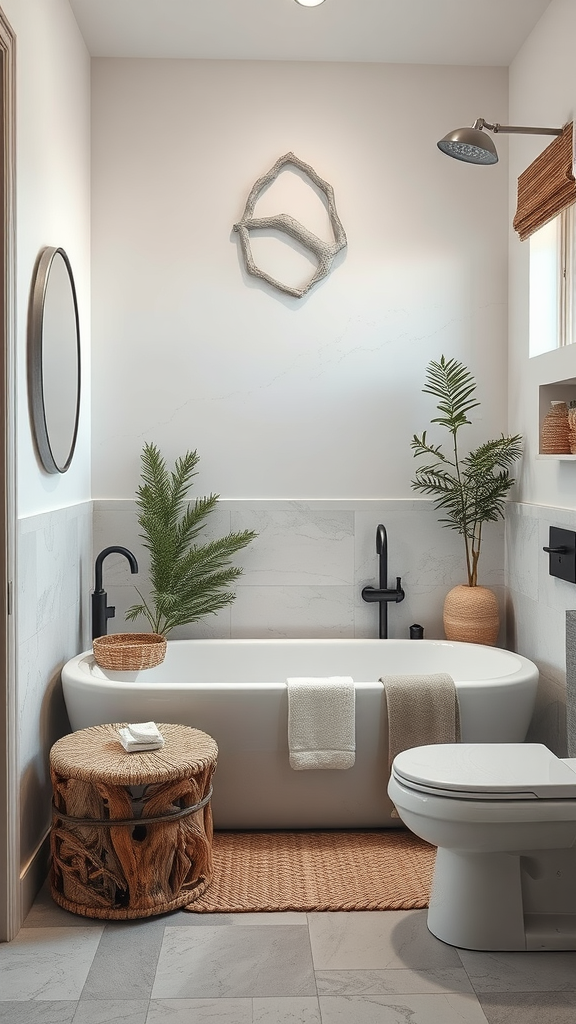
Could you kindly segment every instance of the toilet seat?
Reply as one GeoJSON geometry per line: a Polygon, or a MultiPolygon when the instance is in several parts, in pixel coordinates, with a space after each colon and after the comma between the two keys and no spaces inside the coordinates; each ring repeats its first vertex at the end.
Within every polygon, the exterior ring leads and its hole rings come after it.
{"type": "Polygon", "coordinates": [[[576,771],[569,762],[561,760],[542,744],[438,744],[411,748],[395,756],[391,773],[401,785],[418,792],[466,800],[576,800],[576,771]]]}

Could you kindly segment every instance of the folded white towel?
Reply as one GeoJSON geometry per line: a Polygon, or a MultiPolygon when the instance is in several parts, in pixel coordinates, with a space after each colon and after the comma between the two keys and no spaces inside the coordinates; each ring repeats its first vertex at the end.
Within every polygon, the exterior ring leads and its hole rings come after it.
{"type": "Polygon", "coordinates": [[[164,745],[164,739],[154,722],[130,724],[118,730],[122,745],[127,752],[132,752],[161,749],[164,745]]]}
{"type": "Polygon", "coordinates": [[[355,760],[355,691],[353,681],[350,677],[303,677],[287,679],[289,712],[288,717],[289,764],[295,770],[318,769],[347,769],[353,767],[355,760]]]}
{"type": "Polygon", "coordinates": [[[134,740],[141,742],[163,742],[163,738],[155,722],[151,721],[150,722],[129,724],[128,728],[134,740]]]}

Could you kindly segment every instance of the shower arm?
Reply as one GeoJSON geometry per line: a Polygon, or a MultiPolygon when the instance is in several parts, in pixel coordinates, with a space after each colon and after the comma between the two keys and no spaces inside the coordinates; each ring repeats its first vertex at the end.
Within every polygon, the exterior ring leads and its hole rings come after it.
{"type": "Polygon", "coordinates": [[[509,133],[528,134],[551,135],[559,136],[562,132],[563,128],[534,127],[503,125],[496,123],[492,124],[481,118],[477,118],[472,127],[480,130],[485,128],[495,133],[509,133]]]}

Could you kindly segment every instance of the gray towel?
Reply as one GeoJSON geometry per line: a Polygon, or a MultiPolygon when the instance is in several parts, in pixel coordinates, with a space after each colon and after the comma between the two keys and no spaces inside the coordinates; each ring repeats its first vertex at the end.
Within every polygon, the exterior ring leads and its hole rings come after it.
{"type": "Polygon", "coordinates": [[[388,760],[390,768],[394,758],[400,751],[417,746],[439,743],[451,743],[460,741],[459,709],[456,689],[452,677],[444,672],[439,674],[383,676],[380,681],[384,684],[388,715],[388,760]]]}
{"type": "Polygon", "coordinates": [[[380,678],[384,686],[388,717],[388,775],[395,756],[403,750],[422,745],[460,742],[460,719],[457,693],[452,677],[444,673],[437,674],[384,676],[380,678]]]}

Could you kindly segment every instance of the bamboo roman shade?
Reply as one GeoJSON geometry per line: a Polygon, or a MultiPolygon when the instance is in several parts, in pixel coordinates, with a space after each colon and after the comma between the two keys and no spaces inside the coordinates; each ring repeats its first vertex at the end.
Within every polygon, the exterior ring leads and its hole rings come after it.
{"type": "Polygon", "coordinates": [[[576,202],[576,181],[574,177],[573,136],[573,125],[571,121],[554,140],[526,169],[519,177],[517,207],[513,225],[523,241],[566,208],[576,202]]]}

